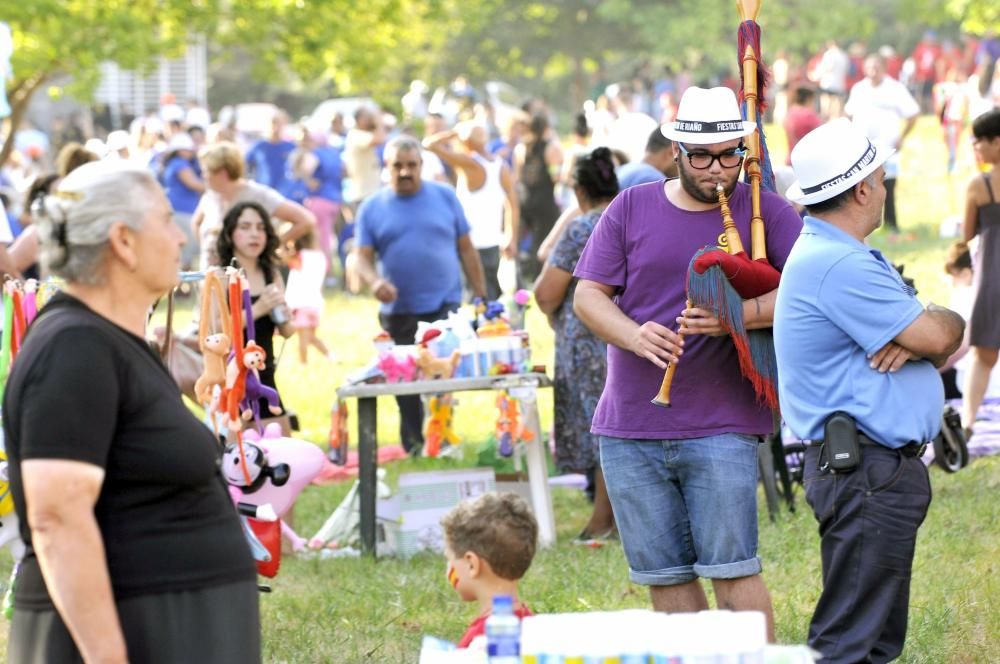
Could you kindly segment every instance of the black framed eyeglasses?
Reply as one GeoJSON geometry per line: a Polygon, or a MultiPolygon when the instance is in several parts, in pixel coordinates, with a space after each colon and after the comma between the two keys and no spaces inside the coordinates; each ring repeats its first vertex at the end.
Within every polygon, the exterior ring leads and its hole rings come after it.
{"type": "Polygon", "coordinates": [[[682,143],[677,143],[680,150],[686,157],[692,168],[699,170],[708,170],[717,159],[722,168],[733,168],[739,166],[746,154],[746,149],[742,144],[736,148],[717,154],[699,151],[695,152],[691,152],[686,149],[682,143]]]}

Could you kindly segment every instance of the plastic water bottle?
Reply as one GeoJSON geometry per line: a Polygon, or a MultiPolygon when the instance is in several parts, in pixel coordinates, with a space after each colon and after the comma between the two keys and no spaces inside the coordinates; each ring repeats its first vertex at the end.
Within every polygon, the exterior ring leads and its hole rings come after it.
{"type": "Polygon", "coordinates": [[[520,664],[520,620],[514,613],[513,598],[509,595],[497,595],[493,597],[492,612],[485,622],[485,630],[487,642],[487,652],[489,664],[520,664]]]}

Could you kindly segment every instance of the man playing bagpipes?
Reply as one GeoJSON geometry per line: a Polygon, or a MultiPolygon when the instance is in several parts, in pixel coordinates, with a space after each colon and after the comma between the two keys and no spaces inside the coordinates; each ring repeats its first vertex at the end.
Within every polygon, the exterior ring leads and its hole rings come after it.
{"type": "Polygon", "coordinates": [[[757,553],[757,446],[773,427],[768,389],[773,397],[773,373],[755,382],[744,376],[749,370],[737,351],[749,354],[746,329],[770,328],[778,273],[802,227],[795,210],[779,196],[738,182],[757,123],[743,120],[734,93],[727,88],[693,88],[682,97],[675,122],[661,129],[672,141],[680,178],[637,186],[621,192],[605,211],[579,261],[575,312],[594,333],[608,342],[608,378],[593,420],[593,432],[600,435],[601,461],[633,582],[649,586],[654,609],[672,612],[698,611],[709,607],[698,577],[711,579],[720,608],[763,611],[771,628],[771,604],[757,553]],[[731,293],[730,303],[721,301],[732,285],[704,287],[698,300],[688,282],[704,281],[717,272],[728,283],[759,272],[767,289],[752,296],[731,293]],[[725,252],[736,242],[750,243],[753,209],[767,221],[759,233],[766,242],[766,257],[758,261],[725,252]],[[668,364],[676,366],[671,397],[651,404],[668,364]],[[729,233],[724,232],[723,216],[731,216],[729,233]]]}

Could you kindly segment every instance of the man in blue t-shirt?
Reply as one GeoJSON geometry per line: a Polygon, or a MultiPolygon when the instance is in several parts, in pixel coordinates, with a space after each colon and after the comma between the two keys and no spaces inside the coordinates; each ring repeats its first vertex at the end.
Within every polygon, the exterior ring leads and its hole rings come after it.
{"type": "Polygon", "coordinates": [[[884,163],[894,150],[874,147],[861,131],[845,119],[823,125],[805,136],[790,154],[797,182],[786,192],[789,199],[806,207],[805,225],[785,264],[774,313],[774,338],[778,364],[781,412],[794,434],[808,443],[803,464],[806,497],[819,523],[824,587],[809,628],[809,645],[822,654],[824,663],[887,662],[899,656],[905,641],[911,571],[917,533],[931,501],[928,472],[920,458],[928,441],[939,433],[944,403],[942,382],[936,369],[960,345],[965,325],[959,314],[932,304],[925,309],[882,254],[863,243],[880,225],[886,196],[884,163]],[[827,434],[826,422],[836,413],[845,413],[855,423],[857,434],[827,434]],[[830,469],[852,453],[837,441],[858,441],[857,468],[830,469]]]}
{"type": "MultiPolygon", "coordinates": [[[[413,344],[418,322],[433,322],[456,310],[462,301],[462,270],[475,296],[485,297],[485,279],[479,256],[469,237],[469,225],[454,190],[445,185],[420,179],[422,163],[420,143],[413,137],[402,135],[389,142],[385,150],[385,161],[390,173],[390,183],[364,200],[357,213],[355,245],[348,263],[348,273],[352,288],[366,284],[380,302],[380,323],[397,344],[413,344]]],[[[423,409],[418,396],[397,397],[401,415],[400,432],[403,446],[410,453],[418,453],[422,444],[423,409]]]]}
{"type": "Polygon", "coordinates": [[[616,173],[621,191],[630,187],[650,182],[658,182],[663,180],[667,177],[676,177],[678,173],[677,161],[674,157],[672,147],[672,141],[664,136],[661,130],[658,126],[652,132],[648,138],[643,159],[639,161],[626,163],[618,168],[616,173]]]}
{"type": "Polygon", "coordinates": [[[257,182],[268,186],[278,191],[283,191],[286,183],[287,161],[289,156],[296,146],[292,141],[283,139],[282,135],[287,119],[283,112],[279,112],[273,117],[271,133],[269,137],[254,144],[245,156],[248,174],[257,182]]]}

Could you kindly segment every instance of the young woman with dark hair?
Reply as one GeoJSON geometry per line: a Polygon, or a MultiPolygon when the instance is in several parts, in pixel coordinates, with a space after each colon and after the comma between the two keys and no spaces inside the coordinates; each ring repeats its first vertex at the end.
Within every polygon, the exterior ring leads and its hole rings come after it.
{"type": "MultiPolygon", "coordinates": [[[[261,383],[276,389],[273,338],[276,331],[286,338],[294,333],[288,309],[285,303],[284,282],[278,268],[279,260],[277,253],[280,241],[267,212],[260,204],[253,202],[241,202],[233,206],[224,217],[216,249],[222,266],[229,266],[235,260],[235,266],[243,268],[246,273],[251,294],[255,341],[267,352],[266,367],[260,374],[261,383]]],[[[268,413],[266,402],[262,400],[260,413],[268,413]]]]}

